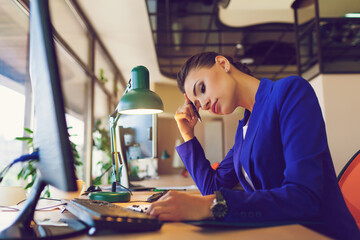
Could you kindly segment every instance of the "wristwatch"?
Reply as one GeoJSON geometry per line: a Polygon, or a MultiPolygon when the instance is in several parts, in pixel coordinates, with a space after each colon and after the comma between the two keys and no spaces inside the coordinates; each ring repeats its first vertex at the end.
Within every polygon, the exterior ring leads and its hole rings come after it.
{"type": "Polygon", "coordinates": [[[227,207],[225,199],[223,197],[222,193],[219,191],[215,191],[215,198],[211,207],[211,211],[215,219],[220,220],[224,218],[227,215],[228,211],[228,207],[227,207]]]}

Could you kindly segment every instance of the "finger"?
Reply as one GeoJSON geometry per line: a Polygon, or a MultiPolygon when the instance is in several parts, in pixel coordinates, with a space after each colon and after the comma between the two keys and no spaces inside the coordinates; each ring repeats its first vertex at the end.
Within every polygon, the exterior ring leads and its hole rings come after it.
{"type": "Polygon", "coordinates": [[[179,119],[179,117],[180,117],[184,118],[185,117],[181,115],[183,114],[187,115],[186,119],[189,121],[192,121],[190,120],[194,119],[194,115],[195,115],[194,111],[191,105],[187,105],[185,106],[181,106],[183,107],[179,108],[175,116],[175,119],[179,119]]]}
{"type": "Polygon", "coordinates": [[[181,215],[177,210],[179,209],[177,209],[172,206],[165,206],[163,207],[157,207],[152,210],[149,215],[156,217],[161,221],[180,221],[181,219],[181,215]]]}
{"type": "Polygon", "coordinates": [[[191,117],[191,119],[194,119],[195,118],[195,114],[193,105],[191,101],[190,100],[186,100],[184,105],[180,106],[177,111],[175,115],[176,117],[176,114],[181,113],[188,113],[191,117]]]}
{"type": "Polygon", "coordinates": [[[195,117],[195,113],[191,102],[186,109],[186,113],[192,118],[190,119],[194,119],[195,117]]]}
{"type": "Polygon", "coordinates": [[[167,191],[158,199],[161,201],[167,199],[169,196],[169,191],[167,191]]]}
{"type": "Polygon", "coordinates": [[[185,101],[186,105],[187,104],[191,103],[191,101],[188,97],[186,93],[184,93],[185,101]]]}
{"type": "Polygon", "coordinates": [[[156,206],[155,203],[153,203],[149,206],[148,207],[146,211],[147,216],[148,215],[152,215],[153,212],[156,207],[159,207],[158,204],[156,206]]]}
{"type": "Polygon", "coordinates": [[[171,212],[169,207],[168,206],[164,206],[160,205],[161,206],[152,206],[150,210],[147,211],[148,215],[155,216],[153,217],[157,217],[161,214],[167,213],[171,212]]]}
{"type": "Polygon", "coordinates": [[[184,113],[178,113],[175,115],[175,119],[179,121],[186,120],[189,122],[191,122],[193,118],[188,114],[184,113]]]}

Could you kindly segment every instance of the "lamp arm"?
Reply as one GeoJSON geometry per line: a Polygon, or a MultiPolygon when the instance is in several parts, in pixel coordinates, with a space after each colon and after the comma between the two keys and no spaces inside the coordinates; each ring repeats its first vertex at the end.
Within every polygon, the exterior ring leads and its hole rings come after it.
{"type": "MultiPolygon", "coordinates": [[[[113,175],[112,180],[113,184],[115,182],[119,183],[120,181],[121,173],[125,163],[123,154],[121,148],[119,152],[117,151],[116,130],[117,123],[121,115],[121,114],[116,111],[116,110],[110,115],[109,120],[110,131],[111,149],[112,162],[113,170],[113,175]],[[118,153],[120,153],[120,157],[119,155],[118,153]]],[[[112,192],[115,192],[114,188],[112,192]]]]}
{"type": "MultiPolygon", "coordinates": [[[[117,107],[114,112],[110,115],[108,120],[110,128],[111,153],[112,163],[113,172],[112,175],[112,192],[116,192],[116,183],[120,183],[120,180],[122,169],[125,163],[124,158],[122,151],[122,149],[121,148],[119,153],[117,150],[116,133],[116,129],[117,123],[121,115],[117,110],[117,107]],[[120,157],[119,155],[120,152],[120,157]]],[[[125,90],[123,94],[123,97],[131,88],[131,79],[130,79],[125,90]]]]}

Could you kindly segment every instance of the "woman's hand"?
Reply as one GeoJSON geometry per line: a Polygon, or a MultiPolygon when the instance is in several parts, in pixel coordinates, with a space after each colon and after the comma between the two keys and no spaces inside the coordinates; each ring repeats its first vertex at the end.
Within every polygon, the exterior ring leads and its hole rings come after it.
{"type": "Polygon", "coordinates": [[[160,221],[171,221],[194,220],[200,220],[212,217],[212,214],[210,208],[215,197],[214,195],[209,195],[204,197],[176,191],[169,191],[157,201],[151,204],[146,213],[153,216],[158,217],[160,221]]]}
{"type": "Polygon", "coordinates": [[[176,112],[174,117],[176,121],[181,134],[185,142],[193,138],[194,136],[194,128],[196,124],[198,119],[192,107],[191,102],[187,96],[188,95],[184,94],[185,98],[185,104],[179,107],[176,112]]]}

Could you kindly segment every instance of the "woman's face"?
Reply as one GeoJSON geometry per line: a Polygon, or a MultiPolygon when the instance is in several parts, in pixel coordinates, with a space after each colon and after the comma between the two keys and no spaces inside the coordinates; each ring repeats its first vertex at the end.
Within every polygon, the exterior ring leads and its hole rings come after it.
{"type": "Polygon", "coordinates": [[[220,64],[216,62],[211,68],[201,67],[203,68],[196,68],[191,70],[186,78],[184,85],[185,92],[190,100],[193,102],[197,109],[201,108],[203,109],[219,115],[230,114],[235,110],[237,106],[235,96],[235,80],[226,72],[224,67],[220,64]]]}

